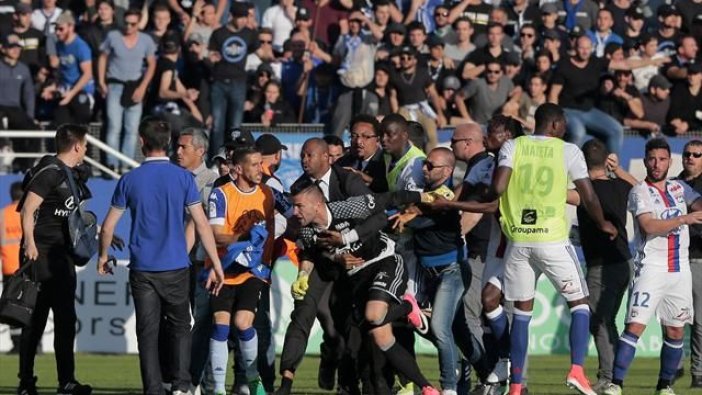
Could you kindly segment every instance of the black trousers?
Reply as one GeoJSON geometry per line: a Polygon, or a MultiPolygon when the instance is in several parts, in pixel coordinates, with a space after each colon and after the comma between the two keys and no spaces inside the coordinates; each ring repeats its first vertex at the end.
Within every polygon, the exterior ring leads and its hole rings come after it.
{"type": "Polygon", "coordinates": [[[78,93],[66,106],[57,105],[54,114],[54,128],[66,123],[83,124],[87,124],[91,122],[92,112],[91,105],[92,99],[85,93],[78,93]]]}
{"type": "Polygon", "coordinates": [[[166,326],[162,334],[166,338],[164,343],[170,350],[170,362],[169,367],[172,390],[188,391],[190,381],[189,368],[191,347],[190,326],[189,278],[190,274],[189,267],[177,270],[161,272],[143,272],[132,270],[129,277],[136,315],[136,330],[143,388],[146,395],[163,395],[159,348],[159,334],[162,321],[166,326]],[[163,322],[162,317],[167,318],[163,322]]]}
{"type": "Polygon", "coordinates": [[[33,313],[31,325],[23,329],[20,341],[19,376],[21,384],[33,384],[35,358],[38,344],[42,337],[47,322],[49,311],[53,311],[54,333],[54,346],[58,380],[60,385],[73,381],[75,368],[74,359],[74,342],[76,334],[76,313],[74,301],[75,300],[76,280],[75,276],[66,275],[54,277],[42,282],[40,288],[35,309],[33,313]]]}
{"type": "MultiPolygon", "coordinates": [[[[291,315],[291,321],[286,331],[280,366],[280,372],[289,371],[294,372],[301,362],[305,352],[311,329],[318,314],[318,309],[329,309],[329,288],[334,288],[334,279],[324,275],[320,276],[320,270],[314,269],[310,275],[308,289],[303,300],[295,302],[295,307],[291,315]]],[[[339,325],[345,326],[351,314],[350,307],[347,303],[334,303],[334,309],[327,314],[321,314],[333,318],[333,323],[328,320],[320,320],[325,334],[324,339],[325,351],[337,355],[340,359],[344,346],[341,334],[348,331],[344,328],[339,328],[339,325]]],[[[339,370],[340,382],[343,382],[345,372],[339,370]]]]}

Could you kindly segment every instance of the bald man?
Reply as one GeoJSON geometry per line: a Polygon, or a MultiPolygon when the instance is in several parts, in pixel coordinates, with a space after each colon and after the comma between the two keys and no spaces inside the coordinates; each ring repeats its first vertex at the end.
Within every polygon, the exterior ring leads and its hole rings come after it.
{"type": "MultiPolygon", "coordinates": [[[[442,393],[457,393],[458,382],[456,372],[458,368],[457,358],[458,350],[452,329],[454,318],[459,307],[464,290],[463,274],[466,263],[465,245],[461,231],[460,217],[458,210],[443,210],[439,211],[423,210],[424,214],[408,221],[403,225],[412,230],[415,250],[420,266],[422,284],[418,287],[427,291],[426,297],[431,301],[432,311],[430,327],[434,336],[439,355],[440,379],[442,393]]],[[[430,152],[423,164],[424,192],[447,190],[451,199],[452,176],[456,160],[453,152],[449,148],[439,147],[430,152]]],[[[465,337],[465,332],[459,335],[465,337]]]]}
{"type": "MultiPolygon", "coordinates": [[[[281,386],[275,394],[286,395],[290,393],[296,369],[302,361],[312,326],[317,317],[324,331],[324,340],[318,380],[321,388],[331,390],[334,386],[334,374],[339,363],[343,363],[343,369],[339,369],[339,384],[342,388],[355,387],[355,370],[352,362],[347,360],[339,361],[345,346],[341,333],[348,333],[344,319],[349,317],[350,299],[337,297],[338,302],[331,311],[329,302],[331,293],[348,291],[346,274],[335,265],[318,265],[318,270],[311,270],[318,262],[314,261],[319,257],[308,257],[301,253],[298,277],[293,285],[294,289],[293,296],[296,300],[290,323],[286,331],[280,366],[282,378],[281,386]],[[336,281],[340,281],[342,285],[334,287],[336,281]]],[[[310,138],[303,145],[301,155],[301,163],[304,173],[290,188],[293,193],[311,184],[316,184],[322,192],[324,199],[330,202],[343,200],[351,196],[358,196],[370,194],[370,190],[359,176],[332,163],[328,153],[328,145],[322,138],[310,138]]],[[[348,244],[362,237],[378,232],[388,223],[384,213],[379,213],[360,224],[343,237],[339,237],[335,242],[339,244],[348,244]]]]}
{"type": "MultiPolygon", "coordinates": [[[[314,259],[317,264],[308,264],[307,270],[316,271],[327,265],[332,265],[346,271],[350,300],[354,301],[353,311],[350,315],[353,325],[370,334],[373,341],[394,368],[422,389],[423,395],[438,395],[439,393],[421,373],[415,359],[394,337],[392,323],[397,320],[407,319],[417,327],[421,327],[423,316],[412,294],[405,294],[407,277],[401,257],[395,253],[393,241],[382,231],[367,235],[342,246],[335,246],[329,241],[334,233],[346,234],[354,231],[355,227],[375,212],[384,215],[383,208],[389,204],[372,195],[334,202],[327,202],[320,190],[313,182],[294,192],[293,199],[294,215],[301,225],[299,246],[302,254],[314,259]]],[[[380,393],[372,388],[370,393],[380,393]]],[[[414,192],[415,198],[420,194],[414,192]]]]}

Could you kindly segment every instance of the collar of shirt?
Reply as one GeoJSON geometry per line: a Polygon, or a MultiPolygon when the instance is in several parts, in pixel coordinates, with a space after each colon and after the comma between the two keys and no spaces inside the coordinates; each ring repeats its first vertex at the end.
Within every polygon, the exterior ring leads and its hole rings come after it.
{"type": "Polygon", "coordinates": [[[169,158],[165,156],[160,156],[156,157],[148,157],[144,159],[144,162],[161,161],[169,161],[169,158]]]}
{"type": "Polygon", "coordinates": [[[318,185],[320,189],[321,189],[326,200],[329,200],[330,196],[329,195],[329,185],[331,173],[332,170],[330,166],[330,168],[322,177],[317,180],[312,179],[318,184],[318,185]]]}
{"type": "Polygon", "coordinates": [[[321,178],[317,179],[312,179],[315,181],[319,181],[324,183],[328,186],[330,181],[331,171],[332,171],[331,166],[329,169],[321,178]]]}
{"type": "Polygon", "coordinates": [[[197,176],[196,177],[205,171],[208,171],[209,169],[206,165],[204,161],[196,168],[196,169],[192,171],[193,175],[197,176]]]}

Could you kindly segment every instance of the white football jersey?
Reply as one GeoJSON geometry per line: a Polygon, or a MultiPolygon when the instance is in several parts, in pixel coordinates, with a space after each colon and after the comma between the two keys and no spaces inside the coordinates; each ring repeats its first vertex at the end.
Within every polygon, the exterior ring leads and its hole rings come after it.
{"type": "Polygon", "coordinates": [[[628,208],[634,217],[636,250],[635,255],[635,267],[637,273],[642,270],[661,272],[672,272],[689,271],[688,249],[689,245],[689,229],[687,225],[679,226],[663,236],[645,234],[638,224],[637,216],[647,213],[651,213],[655,219],[669,219],[687,214],[687,207],[701,196],[682,181],[672,180],[667,179],[664,190],[660,190],[652,184],[644,181],[633,187],[629,194],[628,208]]]}

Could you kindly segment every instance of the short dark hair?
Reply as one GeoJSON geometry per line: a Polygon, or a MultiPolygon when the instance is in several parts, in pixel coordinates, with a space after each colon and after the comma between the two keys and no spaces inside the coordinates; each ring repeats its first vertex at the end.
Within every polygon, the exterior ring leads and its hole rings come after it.
{"type": "Polygon", "coordinates": [[[407,129],[409,138],[412,143],[417,147],[423,150],[428,142],[427,134],[424,127],[421,123],[414,121],[407,121],[408,126],[407,129]]]}
{"type": "Polygon", "coordinates": [[[329,145],[342,146],[340,147],[344,148],[344,144],[343,140],[339,137],[335,135],[324,135],[323,140],[329,145]]]}
{"type": "Polygon", "coordinates": [[[158,3],[154,5],[152,12],[152,14],[155,14],[157,12],[162,12],[164,11],[169,13],[170,16],[170,10],[166,4],[162,4],[158,3]]]}
{"type": "Polygon", "coordinates": [[[242,148],[238,148],[234,150],[231,155],[231,161],[233,165],[241,165],[247,160],[249,156],[260,152],[252,147],[244,147],[242,148]]]}
{"type": "Polygon", "coordinates": [[[563,109],[559,106],[552,103],[544,103],[538,107],[536,111],[534,116],[535,124],[535,129],[538,130],[542,128],[546,124],[557,121],[562,121],[566,118],[563,109]]]}
{"type": "Polygon", "coordinates": [[[457,29],[458,23],[462,22],[466,22],[471,26],[469,27],[473,27],[473,23],[469,18],[462,16],[458,18],[452,23],[452,27],[455,31],[457,29]]]}
{"type": "Polygon", "coordinates": [[[126,18],[129,16],[137,16],[141,21],[141,10],[140,10],[136,8],[131,8],[124,12],[123,20],[127,21],[126,20],[126,18]]]}
{"type": "Polygon", "coordinates": [[[498,114],[491,118],[488,122],[487,127],[487,133],[489,134],[497,132],[501,129],[510,132],[512,136],[512,138],[516,138],[520,136],[524,135],[524,132],[522,124],[514,118],[510,116],[498,114]]]}
{"type": "Polygon", "coordinates": [[[391,124],[395,123],[399,125],[403,130],[408,131],[408,122],[404,117],[396,113],[392,113],[385,116],[382,121],[380,125],[380,130],[383,131],[391,124]]]}
{"type": "Polygon", "coordinates": [[[422,23],[418,21],[414,21],[409,23],[406,27],[406,29],[408,33],[415,30],[420,30],[426,34],[426,28],[423,23],[422,23]]]}
{"type": "Polygon", "coordinates": [[[609,152],[605,144],[601,140],[594,138],[585,143],[582,147],[582,149],[588,170],[590,170],[604,167],[608,156],[609,152]]]}
{"type": "Polygon", "coordinates": [[[11,199],[12,201],[16,201],[18,200],[22,197],[23,193],[22,182],[20,181],[16,181],[18,182],[13,182],[10,186],[10,193],[11,199]]]}
{"type": "Polygon", "coordinates": [[[349,130],[352,130],[355,125],[359,123],[366,123],[371,125],[374,133],[378,138],[382,138],[382,133],[380,130],[380,124],[377,119],[373,116],[368,114],[358,114],[353,117],[351,121],[349,130]]]}
{"type": "Polygon", "coordinates": [[[495,22],[488,22],[486,29],[486,31],[488,31],[495,27],[499,27],[502,32],[505,30],[503,25],[499,23],[495,22]]]}
{"type": "Polygon", "coordinates": [[[669,155],[671,151],[668,142],[663,138],[653,138],[648,141],[645,146],[645,153],[647,157],[649,153],[649,152],[656,149],[663,149],[667,151],[669,155]]]}
{"type": "Polygon", "coordinates": [[[76,144],[83,141],[88,133],[88,129],[86,126],[75,124],[62,124],[57,129],[55,137],[55,141],[57,153],[66,153],[76,144]]]}
{"type": "Polygon", "coordinates": [[[702,147],[702,140],[698,139],[691,139],[685,144],[684,149],[685,150],[687,150],[688,147],[702,147]]]}
{"type": "Polygon", "coordinates": [[[171,137],[171,128],[169,123],[160,119],[153,117],[148,117],[143,119],[139,126],[139,135],[143,141],[143,148],[145,152],[149,152],[162,150],[167,151],[168,149],[171,137]]]}

